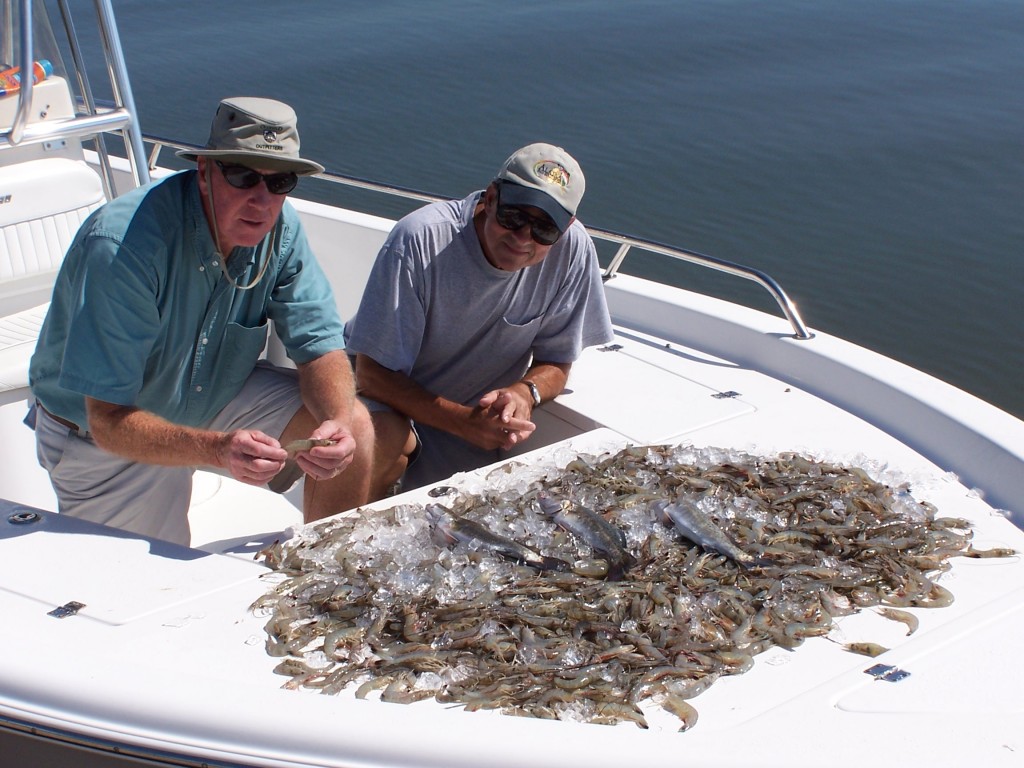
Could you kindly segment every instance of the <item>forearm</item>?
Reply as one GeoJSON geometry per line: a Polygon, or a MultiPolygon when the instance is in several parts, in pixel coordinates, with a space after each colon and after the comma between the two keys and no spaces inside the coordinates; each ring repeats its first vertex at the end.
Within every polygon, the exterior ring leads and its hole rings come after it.
{"type": "Polygon", "coordinates": [[[330,420],[338,421],[346,425],[350,424],[355,396],[355,385],[353,373],[346,353],[337,349],[307,363],[298,364],[300,388],[303,403],[318,422],[330,420]]]}
{"type": "Polygon", "coordinates": [[[532,403],[532,396],[527,385],[521,382],[530,381],[536,386],[541,397],[542,402],[546,402],[555,398],[564,390],[571,367],[571,363],[555,363],[540,361],[535,361],[519,382],[510,385],[509,389],[515,388],[525,395],[527,401],[532,403]]]}
{"type": "Polygon", "coordinates": [[[224,453],[230,437],[225,433],[199,429],[174,424],[152,413],[130,406],[122,406],[86,397],[86,407],[89,431],[97,445],[107,451],[133,461],[168,466],[224,466],[224,453]]]}
{"type": "Polygon", "coordinates": [[[453,433],[458,433],[458,422],[465,419],[473,409],[429,392],[403,373],[385,368],[372,359],[364,355],[357,355],[356,376],[360,395],[384,404],[417,422],[453,433]]]}

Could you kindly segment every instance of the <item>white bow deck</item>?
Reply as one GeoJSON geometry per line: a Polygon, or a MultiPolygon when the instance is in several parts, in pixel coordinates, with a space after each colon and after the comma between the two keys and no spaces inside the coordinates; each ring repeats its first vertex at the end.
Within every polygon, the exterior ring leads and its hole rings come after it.
{"type": "MultiPolygon", "coordinates": [[[[832,637],[842,642],[875,642],[892,649],[876,659],[853,655],[826,638],[811,638],[793,652],[776,647],[756,657],[752,671],[720,680],[691,702],[701,714],[695,729],[677,734],[678,721],[654,709],[647,732],[631,724],[609,726],[535,720],[423,702],[405,706],[355,698],[350,689],[336,696],[280,689],[286,679],[271,672],[279,661],[264,652],[266,617],[253,615],[247,607],[271,585],[252,556],[271,536],[228,542],[228,556],[172,547],[50,514],[37,524],[14,525],[0,520],[0,603],[5,615],[16,619],[20,637],[31,638],[31,665],[19,654],[4,655],[2,708],[7,716],[150,750],[185,751],[196,758],[254,765],[565,765],[620,766],[625,759],[645,765],[818,765],[826,754],[829,764],[1020,765],[1023,671],[998,650],[1024,632],[1024,567],[1019,556],[993,560],[955,559],[953,569],[938,580],[957,598],[948,609],[913,609],[922,624],[915,634],[869,610],[837,620],[832,637]],[[47,612],[72,600],[86,604],[75,616],[57,620],[47,612]],[[889,668],[910,674],[896,682],[884,677],[889,668]],[[836,749],[851,739],[857,748],[836,749]]],[[[942,516],[967,517],[975,527],[975,546],[1024,548],[1022,531],[959,481],[898,440],[791,384],[693,349],[660,346],[620,328],[617,352],[590,350],[569,384],[571,392],[546,408],[549,434],[572,432],[605,419],[620,426],[583,432],[540,451],[591,450],[656,439],[735,448],[758,453],[792,450],[893,471],[911,480],[916,495],[935,504],[942,516]],[[658,418],[622,421],[629,402],[644,403],[658,418]],[[668,402],[675,376],[685,402],[668,402]],[[718,399],[711,395],[729,390],[740,396],[718,399]]],[[[246,489],[245,508],[231,508],[232,488],[227,480],[217,512],[238,522],[258,499],[278,503],[270,494],[246,489]]],[[[423,489],[379,504],[427,500],[423,489]]]]}
{"type": "MultiPolygon", "coordinates": [[[[0,185],[17,190],[16,206],[0,205],[0,312],[0,491],[0,753],[5,764],[297,766],[820,766],[1019,766],[1024,764],[1024,668],[1012,653],[1024,627],[1024,422],[919,371],[833,337],[795,338],[796,323],[719,300],[620,274],[605,283],[617,336],[613,345],[585,351],[561,396],[537,411],[538,430],[513,460],[531,462],[635,444],[683,442],[762,454],[796,451],[909,482],[916,497],[936,505],[939,515],[970,520],[977,549],[1010,548],[1018,554],[1000,559],[953,558],[951,570],[936,579],[956,598],[949,608],[911,609],[921,623],[914,635],[870,609],[837,620],[829,638],[810,638],[793,651],[775,647],[757,656],[750,672],[720,679],[691,702],[700,714],[695,728],[680,734],[678,721],[656,707],[645,708],[650,729],[523,718],[424,701],[405,706],[355,697],[351,688],[335,696],[285,688],[266,649],[265,617],[248,609],[278,578],[252,557],[302,519],[291,500],[205,472],[198,472],[190,510],[193,549],[180,547],[57,515],[46,473],[36,465],[33,434],[24,425],[26,363],[51,281],[76,224],[112,189],[126,189],[148,178],[139,128],[116,34],[105,45],[116,104],[83,110],[58,74],[37,86],[20,111],[21,97],[0,98],[0,185]],[[113,161],[121,176],[100,188],[80,142],[99,131],[121,132],[135,164],[113,161]],[[847,642],[873,642],[890,649],[875,659],[842,650],[847,642]]],[[[376,251],[392,225],[390,220],[294,199],[345,318],[354,312],[376,251]]],[[[115,33],[110,2],[97,2],[99,26],[115,33]]],[[[426,488],[375,505],[427,501],[426,488]]],[[[456,486],[478,482],[483,471],[445,481],[456,486]]],[[[282,348],[272,339],[266,355],[285,363],[282,348]]]]}

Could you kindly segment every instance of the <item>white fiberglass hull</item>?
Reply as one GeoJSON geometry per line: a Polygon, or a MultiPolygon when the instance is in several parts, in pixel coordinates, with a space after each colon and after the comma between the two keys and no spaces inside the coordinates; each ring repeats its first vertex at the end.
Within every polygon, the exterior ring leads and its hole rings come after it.
{"type": "MultiPolygon", "coordinates": [[[[1004,648],[1024,631],[1024,422],[920,372],[825,334],[795,339],[796,324],[723,301],[620,274],[605,283],[617,344],[590,350],[575,364],[567,391],[537,411],[538,431],[515,459],[532,463],[633,444],[684,443],[761,455],[793,450],[910,484],[916,496],[935,505],[939,515],[969,520],[978,549],[1006,548],[1018,554],[994,559],[957,558],[937,582],[956,598],[948,608],[911,608],[921,625],[915,633],[869,609],[837,619],[829,637],[812,637],[791,651],[775,646],[757,655],[752,670],[721,679],[692,701],[700,720],[683,734],[678,719],[654,706],[646,708],[648,729],[518,717],[425,701],[405,706],[356,697],[350,688],[332,696],[287,688],[266,648],[265,618],[249,608],[274,582],[252,556],[300,519],[290,500],[200,472],[191,508],[194,549],[170,546],[57,515],[45,473],[35,464],[33,434],[23,425],[28,339],[0,337],[0,432],[5,454],[0,469],[0,746],[4,764],[319,766],[820,766],[1014,766],[1024,764],[1024,668],[1004,648]],[[872,642],[890,649],[872,660],[842,649],[847,642],[872,642]]],[[[29,124],[21,147],[9,133],[0,142],[0,171],[11,203],[3,206],[5,235],[25,252],[47,252],[35,273],[0,282],[5,321],[43,303],[66,245],[50,231],[68,236],[108,191],[146,180],[139,147],[132,180],[115,159],[120,176],[104,187],[86,168],[80,142],[102,127],[128,126],[132,147],[142,142],[117,46],[107,68],[120,79],[118,109],[76,117],[67,80],[54,76],[36,92],[41,100],[64,88],[66,109],[29,124]],[[91,193],[54,207],[72,179],[89,177],[91,193]],[[44,165],[60,178],[49,190],[36,191],[44,165]]],[[[345,318],[353,314],[374,257],[393,222],[316,203],[293,200],[345,318]]],[[[426,502],[425,488],[375,506],[426,502]]],[[[272,340],[267,355],[277,363],[287,362],[272,340]]],[[[472,475],[446,481],[458,487],[480,482],[472,475]]]]}
{"type": "MultiPolygon", "coordinates": [[[[8,524],[0,519],[0,605],[14,633],[5,633],[0,717],[144,753],[148,751],[194,761],[247,765],[623,765],[889,765],[1020,765],[1023,670],[1000,652],[1008,638],[1024,636],[1024,567],[1019,556],[990,560],[955,558],[953,569],[939,580],[957,598],[950,608],[916,610],[921,626],[915,634],[869,610],[838,620],[833,640],[876,642],[892,649],[875,660],[857,656],[826,638],[811,638],[793,652],[776,647],[757,656],[753,670],[718,682],[692,702],[701,715],[698,724],[686,733],[665,713],[651,712],[648,729],[539,720],[422,702],[405,706],[355,698],[349,689],[333,697],[302,690],[285,690],[264,647],[266,617],[253,615],[248,606],[268,588],[265,569],[250,559],[268,537],[230,546],[234,556],[169,547],[48,515],[37,524],[8,524]],[[86,604],[76,616],[56,620],[47,612],[72,600],[86,604]],[[871,670],[879,664],[908,675],[899,680],[871,670]]],[[[579,364],[566,394],[547,408],[545,428],[576,451],[646,442],[682,442],[765,453],[791,449],[909,478],[916,494],[936,505],[940,515],[970,519],[978,548],[1005,547],[1024,552],[1024,533],[952,472],[957,463],[938,465],[903,440],[799,387],[836,376],[831,398],[844,403],[856,397],[857,387],[846,389],[834,354],[815,365],[811,346],[798,349],[791,379],[771,377],[752,365],[619,328],[618,351],[591,350],[579,364]],[[711,395],[729,391],[739,395],[719,400],[711,395]]],[[[860,368],[845,371],[848,378],[874,381],[895,403],[909,396],[888,382],[923,382],[939,391],[946,386],[869,353],[820,335],[810,343],[846,353],[860,368]]],[[[747,320],[778,326],[779,321],[738,309],[730,316],[709,314],[702,320],[713,328],[731,327],[737,350],[759,334],[766,346],[804,344],[771,336],[747,320]]],[[[973,398],[949,389],[944,413],[915,423],[922,442],[956,428],[956,409],[980,409],[973,398]]],[[[980,442],[1002,434],[1012,443],[1020,423],[992,409],[980,442]]],[[[997,460],[1018,471],[997,492],[1010,496],[1021,477],[1019,458],[1005,452],[997,460]]],[[[965,446],[949,440],[924,446],[937,456],[961,456],[965,446]]],[[[877,395],[857,409],[891,411],[877,395]]],[[[238,517],[226,488],[221,513],[238,517]]],[[[423,490],[404,498],[424,502],[423,490]]]]}

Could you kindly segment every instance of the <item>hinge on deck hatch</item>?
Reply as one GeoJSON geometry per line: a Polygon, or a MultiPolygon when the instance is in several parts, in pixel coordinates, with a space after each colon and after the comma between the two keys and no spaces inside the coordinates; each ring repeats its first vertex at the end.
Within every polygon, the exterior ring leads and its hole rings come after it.
{"type": "Polygon", "coordinates": [[[877,664],[863,671],[867,674],[871,674],[876,680],[881,680],[889,682],[897,682],[909,676],[910,673],[899,668],[884,664],[877,664]]]}
{"type": "Polygon", "coordinates": [[[729,399],[736,398],[741,396],[741,394],[735,391],[731,390],[727,391],[715,393],[711,395],[713,398],[720,399],[729,399]]]}
{"type": "Polygon", "coordinates": [[[78,611],[85,607],[85,604],[75,601],[70,601],[64,605],[56,608],[48,612],[48,615],[58,618],[65,618],[77,614],[78,611]]]}

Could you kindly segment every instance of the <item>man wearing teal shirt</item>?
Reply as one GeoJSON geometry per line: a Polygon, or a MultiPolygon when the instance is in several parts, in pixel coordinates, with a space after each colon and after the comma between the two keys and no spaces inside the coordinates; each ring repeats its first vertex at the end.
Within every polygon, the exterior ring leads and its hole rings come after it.
{"type": "Polygon", "coordinates": [[[304,513],[307,522],[366,502],[374,438],[369,417],[356,396],[332,291],[310,249],[296,212],[284,200],[300,176],[324,170],[320,165],[300,157],[295,115],[289,106],[269,99],[235,98],[220,103],[206,148],[178,154],[198,161],[198,170],[180,173],[111,201],[83,223],[62,266],[30,370],[40,462],[49,471],[61,512],[188,545],[187,515],[193,469],[203,465],[245,482],[284,491],[305,472],[304,513]],[[260,361],[270,321],[297,369],[279,369],[260,361]],[[298,452],[292,463],[282,445],[307,437],[331,442],[298,452]]]}

